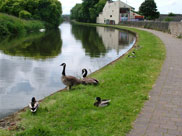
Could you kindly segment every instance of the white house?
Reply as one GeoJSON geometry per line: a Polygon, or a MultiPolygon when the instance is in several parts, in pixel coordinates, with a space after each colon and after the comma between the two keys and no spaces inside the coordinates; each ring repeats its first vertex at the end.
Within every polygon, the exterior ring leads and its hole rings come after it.
{"type": "Polygon", "coordinates": [[[101,12],[97,18],[97,21],[95,22],[99,23],[112,24],[117,24],[121,21],[134,21],[139,20],[144,18],[145,17],[141,16],[140,15],[133,12],[134,10],[134,8],[123,2],[119,0],[117,1],[108,0],[105,5],[102,12],[101,12]]]}

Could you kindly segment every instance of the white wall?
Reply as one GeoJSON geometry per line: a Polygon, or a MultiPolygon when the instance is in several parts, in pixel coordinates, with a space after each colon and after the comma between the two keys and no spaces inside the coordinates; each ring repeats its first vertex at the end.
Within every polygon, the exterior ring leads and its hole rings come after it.
{"type": "Polygon", "coordinates": [[[107,1],[106,4],[103,9],[102,14],[101,12],[97,18],[97,23],[104,23],[104,20],[114,20],[116,25],[117,24],[118,24],[120,20],[120,8],[123,7],[127,8],[131,8],[130,6],[124,3],[119,0],[118,1],[110,2],[107,1]]]}
{"type": "Polygon", "coordinates": [[[119,1],[115,1],[117,2],[111,2],[113,3],[106,2],[106,4],[104,8],[103,7],[103,11],[100,15],[99,13],[99,17],[97,19],[97,23],[104,23],[104,20],[110,19],[108,20],[114,20],[117,25],[119,22],[119,1]]]}

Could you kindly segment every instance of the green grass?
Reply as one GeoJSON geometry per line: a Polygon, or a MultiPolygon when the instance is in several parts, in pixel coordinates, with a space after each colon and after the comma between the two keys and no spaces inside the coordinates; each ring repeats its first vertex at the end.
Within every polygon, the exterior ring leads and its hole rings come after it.
{"type": "Polygon", "coordinates": [[[180,39],[182,38],[182,34],[181,34],[176,37],[180,39]]]}
{"type": "Polygon", "coordinates": [[[143,46],[140,50],[131,49],[136,51],[136,58],[128,58],[127,55],[113,63],[92,74],[91,76],[97,78],[100,82],[99,86],[81,86],[74,87],[74,90],[70,91],[57,92],[53,95],[46,98],[41,103],[39,109],[35,115],[31,114],[29,110],[18,115],[21,119],[17,126],[26,130],[22,131],[0,131],[4,132],[6,136],[15,134],[17,136],[65,136],[124,136],[132,129],[132,122],[134,122],[144,103],[148,98],[148,93],[152,88],[152,86],[155,82],[161,70],[161,67],[165,58],[165,49],[163,44],[159,38],[150,33],[132,28],[117,26],[113,27],[128,29],[138,34],[138,38],[137,45],[143,46]],[[108,107],[100,108],[94,107],[93,104],[97,96],[107,99],[111,99],[111,103],[108,107]]]}
{"type": "Polygon", "coordinates": [[[9,15],[1,13],[0,14],[0,37],[10,35],[15,35],[19,34],[26,33],[33,31],[37,31],[42,28],[44,28],[44,23],[40,21],[30,20],[32,21],[25,20],[9,15]]]}

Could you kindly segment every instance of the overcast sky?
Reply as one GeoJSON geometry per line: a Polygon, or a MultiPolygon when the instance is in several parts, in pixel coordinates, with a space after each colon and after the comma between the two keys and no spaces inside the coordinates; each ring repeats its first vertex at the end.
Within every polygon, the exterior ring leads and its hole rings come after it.
{"type": "MultiPolygon", "coordinates": [[[[166,14],[170,12],[181,14],[182,14],[182,0],[155,0],[156,3],[159,11],[162,14],[166,14]]],[[[63,10],[63,14],[70,14],[70,11],[73,6],[75,6],[76,3],[80,3],[83,1],[81,0],[58,0],[61,1],[63,10]]],[[[139,7],[144,0],[127,0],[127,2],[130,6],[134,7],[136,11],[137,11],[139,7]]],[[[122,0],[120,1],[126,2],[126,0],[122,0]]],[[[115,1],[117,0],[113,0],[115,1]]]]}

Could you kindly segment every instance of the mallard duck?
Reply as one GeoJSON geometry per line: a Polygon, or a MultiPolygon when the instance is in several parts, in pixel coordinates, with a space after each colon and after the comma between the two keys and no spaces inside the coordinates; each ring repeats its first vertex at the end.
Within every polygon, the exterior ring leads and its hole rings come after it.
{"type": "Polygon", "coordinates": [[[102,101],[100,97],[96,97],[96,103],[95,101],[94,106],[100,107],[104,107],[109,105],[111,100],[107,99],[103,100],[102,101]]]}
{"type": "Polygon", "coordinates": [[[137,56],[132,55],[128,55],[129,58],[135,58],[137,56]]]}
{"type": "Polygon", "coordinates": [[[59,66],[63,66],[62,77],[61,78],[62,82],[66,85],[68,90],[70,90],[72,86],[82,84],[86,83],[85,82],[73,76],[66,76],[65,72],[66,64],[67,63],[63,63],[59,66]]]}
{"type": "Polygon", "coordinates": [[[39,105],[35,98],[36,97],[32,97],[31,104],[30,102],[29,107],[32,113],[35,113],[36,112],[39,105]]]}
{"type": "Polygon", "coordinates": [[[132,55],[135,55],[136,54],[134,50],[132,53],[132,55]]]}
{"type": "Polygon", "coordinates": [[[87,69],[83,68],[85,69],[82,69],[83,80],[87,86],[87,84],[89,84],[93,85],[97,85],[99,82],[97,79],[86,77],[88,72],[87,73],[87,69]]]}
{"type": "Polygon", "coordinates": [[[139,45],[135,47],[137,51],[138,50],[143,47],[139,45]]]}

